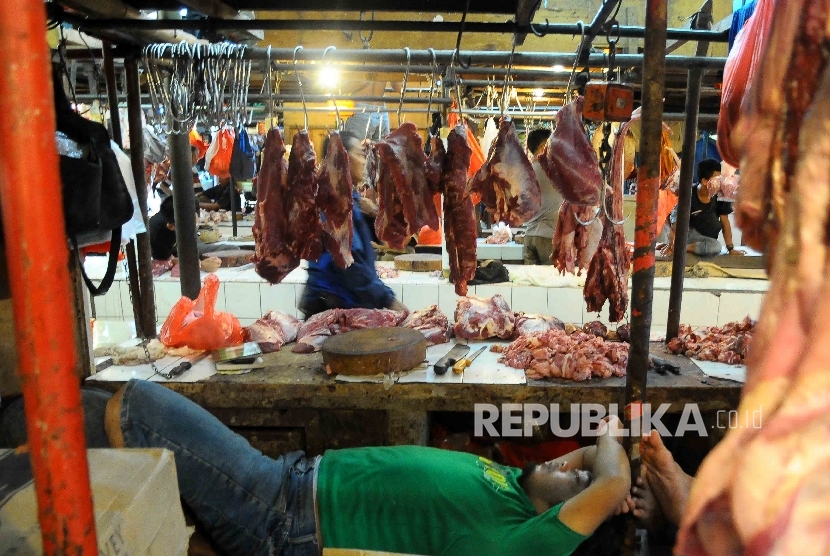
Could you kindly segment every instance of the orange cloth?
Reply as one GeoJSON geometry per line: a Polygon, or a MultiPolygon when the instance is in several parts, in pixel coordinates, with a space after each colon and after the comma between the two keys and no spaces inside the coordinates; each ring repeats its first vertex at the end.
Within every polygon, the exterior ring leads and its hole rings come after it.
{"type": "Polygon", "coordinates": [[[667,190],[660,190],[658,197],[658,205],[657,234],[659,235],[663,228],[668,217],[678,203],[678,196],[667,190]]]}
{"type": "Polygon", "coordinates": [[[205,155],[208,149],[209,145],[206,144],[201,136],[195,128],[191,130],[189,135],[190,145],[198,149],[198,159],[196,160],[201,160],[205,155]]]}
{"type": "MultiPolygon", "coordinates": [[[[87,246],[80,248],[81,255],[85,257],[86,255],[91,254],[102,254],[107,255],[109,252],[111,243],[108,241],[101,243],[87,246]]],[[[121,262],[125,258],[123,250],[119,250],[117,260],[121,262]]]]}
{"type": "MultiPolygon", "coordinates": [[[[420,230],[417,241],[418,245],[429,246],[440,246],[442,241],[443,228],[441,218],[439,218],[439,225],[438,230],[434,230],[426,225],[420,230]]],[[[440,194],[436,194],[433,198],[436,209],[439,217],[442,215],[441,196],[440,194]]]]}

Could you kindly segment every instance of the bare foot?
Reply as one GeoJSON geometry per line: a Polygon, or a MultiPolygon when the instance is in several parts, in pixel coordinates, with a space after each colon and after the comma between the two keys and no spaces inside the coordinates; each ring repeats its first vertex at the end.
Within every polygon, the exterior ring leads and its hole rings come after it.
{"type": "Polygon", "coordinates": [[[656,531],[665,519],[654,495],[649,487],[647,480],[642,476],[637,478],[634,486],[632,486],[631,492],[634,504],[633,514],[637,521],[638,525],[650,531],[656,531]]]}
{"type": "Polygon", "coordinates": [[[641,447],[642,469],[641,476],[646,479],[649,487],[666,518],[674,524],[679,526],[691,489],[692,477],[683,472],[663,443],[658,431],[651,431],[650,435],[644,435],[641,447]]]}

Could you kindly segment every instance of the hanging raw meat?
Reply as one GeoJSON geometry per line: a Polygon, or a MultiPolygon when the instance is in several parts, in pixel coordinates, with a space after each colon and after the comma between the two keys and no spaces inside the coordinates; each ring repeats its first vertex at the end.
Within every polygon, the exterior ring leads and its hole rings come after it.
{"type": "Polygon", "coordinates": [[[493,222],[503,222],[511,226],[519,226],[537,214],[541,205],[541,193],[537,177],[517,136],[515,128],[510,117],[504,116],[501,121],[498,136],[491,147],[487,161],[469,182],[468,191],[481,195],[482,202],[493,217],[493,222]]]}
{"type": "Polygon", "coordinates": [[[317,194],[316,171],[316,154],[306,129],[295,134],[288,163],[287,183],[289,195],[286,199],[288,203],[288,219],[291,241],[290,247],[299,258],[316,262],[322,252],[322,226],[315,198],[317,194]]]}
{"type": "Polygon", "coordinates": [[[773,25],[759,70],[751,87],[750,105],[739,126],[753,133],[744,136],[740,198],[744,201],[742,219],[762,238],[768,214],[774,217],[778,233],[770,234],[771,282],[747,357],[747,379],[737,413],[742,422],[748,418],[751,424],[732,428],[701,465],[684,513],[675,553],[682,555],[749,554],[756,556],[797,554],[801,556],[826,555],[830,549],[830,487],[830,453],[827,448],[827,433],[830,428],[830,352],[824,316],[830,307],[830,257],[827,232],[830,212],[830,70],[822,45],[827,41],[828,0],[775,2],[773,25]],[[748,175],[764,181],[746,190],[748,175]],[[762,427],[751,422],[754,417],[763,418],[762,427]]]}
{"type": "Polygon", "coordinates": [[[441,179],[446,152],[443,142],[440,137],[431,137],[431,147],[430,154],[427,160],[425,169],[427,182],[430,188],[433,193],[444,193],[441,189],[441,179]]]}
{"type": "Polygon", "coordinates": [[[467,172],[470,162],[472,152],[468,144],[466,126],[459,124],[449,133],[447,155],[445,159],[440,189],[444,192],[444,229],[446,248],[449,260],[450,280],[455,286],[455,292],[460,296],[467,295],[467,282],[475,277],[477,262],[477,228],[474,204],[466,190],[467,172]]]}
{"type": "Polygon", "coordinates": [[[737,146],[738,141],[733,136],[740,117],[742,105],[760,65],[764,47],[771,25],[774,0],[758,0],[752,15],[737,35],[733,46],[728,56],[724,70],[722,93],[717,132],[718,137],[717,146],[722,159],[732,166],[739,167],[741,156],[737,146]]]}
{"type": "MultiPolygon", "coordinates": [[[[621,225],[615,225],[610,218],[603,218],[603,227],[601,239],[588,269],[583,295],[589,312],[600,312],[607,300],[609,304],[609,322],[618,322],[624,318],[628,307],[628,279],[630,260],[629,251],[621,225]]],[[[622,188],[614,187],[610,202],[607,198],[605,202],[611,206],[610,215],[618,222],[623,220],[622,195],[622,188]]]]}
{"type": "Polygon", "coordinates": [[[560,192],[565,200],[575,205],[584,205],[595,206],[599,204],[601,189],[603,182],[596,153],[584,130],[582,119],[584,98],[580,96],[560,110],[556,115],[556,127],[550,137],[543,153],[539,158],[539,162],[554,185],[560,192]]]}
{"type": "Polygon", "coordinates": [[[300,260],[289,246],[290,231],[287,216],[285,197],[287,190],[287,181],[288,165],[284,157],[286,149],[278,129],[271,129],[267,135],[263,150],[263,162],[258,177],[258,201],[256,206],[252,231],[255,242],[255,253],[252,259],[257,273],[271,284],[279,283],[294,269],[299,265],[300,260]]]}
{"type": "Polygon", "coordinates": [[[317,185],[318,189],[316,202],[323,216],[322,230],[325,247],[339,267],[346,268],[352,264],[353,258],[351,253],[353,225],[353,209],[352,186],[349,157],[338,132],[332,132],[329,137],[328,151],[317,175],[317,185]]]}
{"type": "Polygon", "coordinates": [[[423,143],[414,124],[405,123],[374,146],[378,157],[378,186],[379,207],[375,227],[378,238],[386,242],[394,249],[402,250],[411,236],[419,231],[424,225],[437,230],[439,221],[426,176],[426,156],[423,150],[423,143]]]}
{"type": "Polygon", "coordinates": [[[552,245],[551,260],[561,274],[574,273],[581,275],[582,271],[587,269],[595,253],[601,237],[603,227],[601,218],[594,219],[587,227],[578,223],[577,218],[583,222],[591,222],[597,210],[593,207],[584,207],[576,206],[564,201],[560,209],[552,245]]]}

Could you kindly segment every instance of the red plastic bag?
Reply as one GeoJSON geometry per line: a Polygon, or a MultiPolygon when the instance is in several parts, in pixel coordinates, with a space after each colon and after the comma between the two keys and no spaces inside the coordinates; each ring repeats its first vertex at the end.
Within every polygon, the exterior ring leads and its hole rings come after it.
{"type": "Polygon", "coordinates": [[[179,347],[186,346],[192,349],[209,351],[243,344],[243,335],[240,323],[236,317],[229,313],[215,312],[215,305],[219,290],[219,279],[212,274],[207,277],[196,301],[184,296],[175,304],[162,327],[159,336],[162,343],[169,347],[179,347]]]}
{"type": "Polygon", "coordinates": [[[739,166],[741,155],[736,145],[740,143],[733,135],[740,117],[742,104],[749,93],[750,88],[755,82],[771,27],[775,0],[758,0],[754,13],[737,36],[732,49],[729,54],[724,70],[722,97],[718,123],[718,149],[723,160],[735,167],[739,166]]]}
{"type": "Polygon", "coordinates": [[[206,154],[206,163],[209,173],[223,179],[230,178],[230,165],[235,135],[233,128],[226,127],[219,130],[213,140],[206,154]]]}

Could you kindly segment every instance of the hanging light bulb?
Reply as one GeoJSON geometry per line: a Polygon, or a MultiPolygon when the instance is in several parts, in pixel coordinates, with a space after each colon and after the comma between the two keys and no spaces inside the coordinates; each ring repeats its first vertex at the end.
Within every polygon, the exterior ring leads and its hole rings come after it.
{"type": "Polygon", "coordinates": [[[554,72],[563,72],[565,71],[565,67],[562,65],[554,65],[552,69],[553,69],[554,72]]]}
{"type": "Polygon", "coordinates": [[[534,100],[535,99],[540,99],[544,98],[544,90],[542,89],[535,89],[533,93],[534,100]]]}
{"type": "Polygon", "coordinates": [[[332,89],[338,86],[340,78],[340,71],[335,67],[330,65],[326,65],[320,69],[318,79],[321,86],[327,89],[332,89]]]}
{"type": "Polygon", "coordinates": [[[189,11],[185,8],[183,8],[179,11],[179,15],[183,18],[187,16],[188,12],[189,11]]]}

